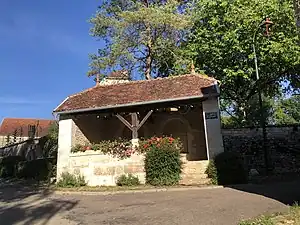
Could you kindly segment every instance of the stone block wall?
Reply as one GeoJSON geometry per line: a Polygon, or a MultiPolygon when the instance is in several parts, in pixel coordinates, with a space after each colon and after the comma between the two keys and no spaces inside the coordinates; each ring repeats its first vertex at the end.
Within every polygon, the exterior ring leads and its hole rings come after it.
{"type": "MultiPolygon", "coordinates": [[[[144,161],[144,155],[133,155],[129,158],[125,159],[119,159],[109,155],[105,155],[98,151],[85,151],[87,152],[73,153],[69,154],[68,166],[63,170],[73,174],[79,174],[84,176],[88,186],[115,186],[118,179],[121,175],[126,174],[131,174],[138,177],[141,183],[144,184],[145,182],[144,161]]],[[[180,183],[185,185],[190,184],[205,184],[209,182],[205,173],[208,164],[208,160],[198,161],[190,161],[186,160],[186,154],[182,154],[181,158],[183,162],[183,170],[181,175],[181,179],[180,183]]]]}
{"type": "MultiPolygon", "coordinates": [[[[267,147],[269,155],[268,156],[272,169],[277,172],[291,172],[300,171],[300,126],[295,126],[277,127],[275,126],[267,127],[267,147]]],[[[264,168],[264,161],[262,133],[262,128],[241,128],[237,129],[223,129],[222,131],[225,151],[231,151],[240,153],[244,156],[245,164],[249,169],[253,168],[261,170],[260,169],[264,168]]]]}
{"type": "Polygon", "coordinates": [[[84,176],[89,186],[112,186],[116,185],[117,180],[120,175],[124,174],[131,174],[138,177],[141,183],[145,183],[144,160],[144,155],[134,155],[129,158],[125,159],[120,159],[107,155],[105,155],[98,151],[85,151],[87,152],[75,153],[71,153],[69,157],[69,162],[67,171],[74,174],[80,174],[84,176]]]}

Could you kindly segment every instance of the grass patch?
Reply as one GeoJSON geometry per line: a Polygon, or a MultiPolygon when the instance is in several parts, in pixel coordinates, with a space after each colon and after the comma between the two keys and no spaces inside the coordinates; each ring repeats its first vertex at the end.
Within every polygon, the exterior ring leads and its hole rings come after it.
{"type": "Polygon", "coordinates": [[[241,225],[299,225],[300,223],[300,207],[298,204],[294,204],[296,205],[290,207],[289,211],[286,213],[280,213],[274,214],[270,216],[262,216],[258,218],[251,220],[243,221],[238,224],[241,225]]]}

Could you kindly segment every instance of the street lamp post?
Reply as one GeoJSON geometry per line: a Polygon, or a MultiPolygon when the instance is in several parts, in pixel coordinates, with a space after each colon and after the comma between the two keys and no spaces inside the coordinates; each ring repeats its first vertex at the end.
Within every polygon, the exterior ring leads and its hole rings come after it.
{"type": "MultiPolygon", "coordinates": [[[[264,161],[266,169],[266,173],[268,173],[269,165],[269,159],[267,145],[267,138],[266,123],[265,118],[263,114],[263,103],[262,96],[260,88],[258,88],[259,105],[260,109],[260,122],[262,129],[263,141],[264,161]]],[[[256,37],[257,32],[260,27],[265,26],[266,26],[265,36],[269,36],[270,34],[269,30],[273,23],[269,18],[265,18],[257,27],[253,36],[252,47],[253,47],[254,59],[255,64],[256,78],[257,82],[260,78],[259,77],[258,62],[257,58],[255,45],[256,37]]]]}

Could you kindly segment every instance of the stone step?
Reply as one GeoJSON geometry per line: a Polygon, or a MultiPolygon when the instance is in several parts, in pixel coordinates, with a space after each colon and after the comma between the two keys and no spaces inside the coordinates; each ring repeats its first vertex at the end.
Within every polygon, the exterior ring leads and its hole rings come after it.
{"type": "Polygon", "coordinates": [[[199,165],[195,164],[195,165],[188,164],[184,164],[182,167],[182,171],[185,173],[205,173],[207,166],[204,166],[200,164],[199,165]]]}
{"type": "Polygon", "coordinates": [[[191,173],[187,174],[182,173],[181,176],[182,179],[186,178],[201,179],[206,179],[208,177],[207,174],[202,173],[198,174],[189,174],[191,173]]]}
{"type": "Polygon", "coordinates": [[[205,173],[206,169],[207,168],[203,169],[205,168],[183,168],[182,171],[182,173],[198,174],[202,174],[205,173]]]}
{"type": "Polygon", "coordinates": [[[209,178],[203,179],[196,179],[192,177],[184,177],[186,178],[182,178],[179,183],[179,184],[184,185],[207,185],[211,183],[210,179],[209,178]]]}

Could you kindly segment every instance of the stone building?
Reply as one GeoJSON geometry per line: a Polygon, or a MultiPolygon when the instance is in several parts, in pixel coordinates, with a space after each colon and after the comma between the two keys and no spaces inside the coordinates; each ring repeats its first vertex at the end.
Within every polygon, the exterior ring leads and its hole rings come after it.
{"type": "Polygon", "coordinates": [[[42,137],[47,135],[50,126],[53,121],[53,120],[38,119],[22,118],[4,118],[0,126],[0,148],[10,144],[15,144],[29,139],[30,138],[37,138],[42,137]]]}
{"type": "Polygon", "coordinates": [[[93,153],[75,154],[71,153],[71,149],[75,144],[96,143],[102,140],[112,140],[120,137],[132,140],[133,145],[137,144],[139,138],[143,138],[166,135],[180,138],[184,146],[182,156],[185,163],[186,183],[196,182],[194,180],[205,178],[204,171],[209,159],[223,151],[219,106],[219,86],[215,79],[195,73],[179,76],[149,80],[129,81],[127,74],[123,71],[120,73],[116,72],[93,87],[68,97],[53,111],[59,116],[59,143],[57,172],[58,178],[63,171],[78,171],[84,174],[88,181],[89,185],[113,185],[117,176],[123,173],[137,172],[142,181],[144,175],[142,169],[142,158],[133,159],[123,163],[93,153]],[[133,171],[132,167],[141,168],[133,171]],[[119,165],[118,170],[115,165],[119,165]]]}

